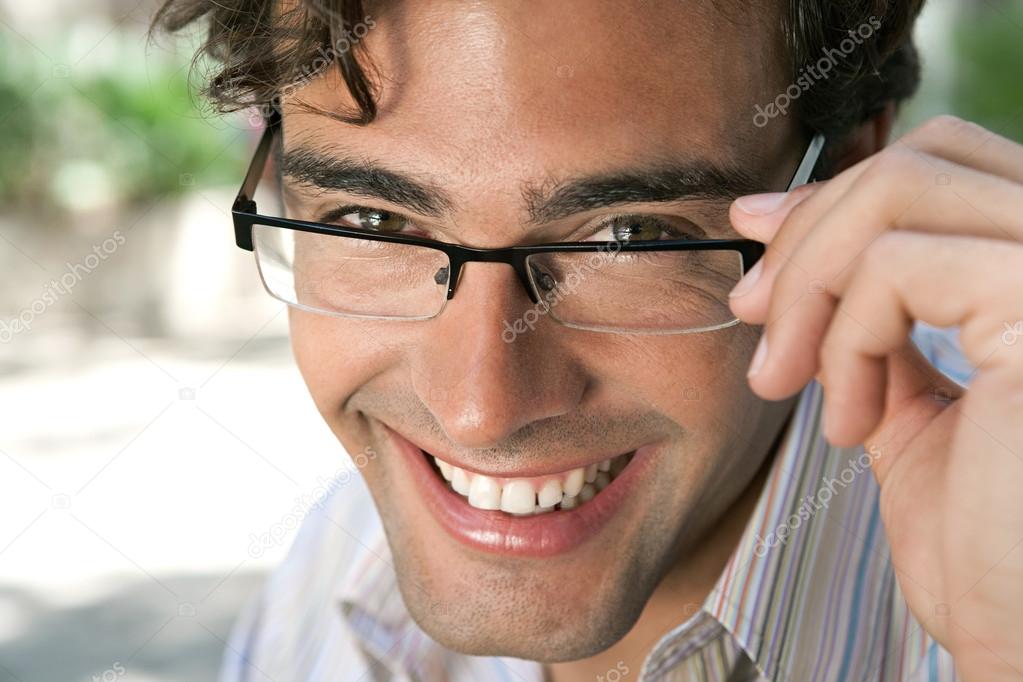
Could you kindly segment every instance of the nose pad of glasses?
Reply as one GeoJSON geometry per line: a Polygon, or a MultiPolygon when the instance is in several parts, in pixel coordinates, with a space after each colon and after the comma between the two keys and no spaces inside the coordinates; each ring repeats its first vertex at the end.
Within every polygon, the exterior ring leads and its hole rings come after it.
{"type": "Polygon", "coordinates": [[[534,264],[529,265],[532,274],[532,278],[535,284],[546,293],[552,292],[556,285],[554,278],[550,274],[545,272],[534,264]]]}
{"type": "Polygon", "coordinates": [[[443,266],[435,273],[434,278],[435,283],[439,285],[447,285],[449,278],[449,266],[443,266]]]}

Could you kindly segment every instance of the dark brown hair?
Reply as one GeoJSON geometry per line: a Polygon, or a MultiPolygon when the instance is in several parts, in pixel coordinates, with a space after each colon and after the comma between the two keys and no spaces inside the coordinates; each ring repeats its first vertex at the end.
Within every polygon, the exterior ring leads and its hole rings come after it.
{"type": "MultiPolygon", "coordinates": [[[[356,104],[355,110],[336,115],[350,123],[369,124],[376,116],[371,61],[353,31],[368,20],[364,0],[216,0],[166,0],[153,19],[153,29],[172,31],[205,22],[205,39],[196,56],[216,66],[213,72],[207,74],[203,92],[220,111],[272,105],[289,85],[308,77],[309,65],[319,62],[321,69],[334,65],[339,70],[356,104]]],[[[782,0],[785,4],[782,27],[790,55],[791,82],[796,84],[802,73],[864,25],[872,26],[871,36],[834,63],[833,70],[794,100],[793,109],[807,128],[837,139],[884,108],[888,102],[899,102],[913,93],[919,81],[919,65],[912,39],[912,26],[924,0],[782,0]]]]}

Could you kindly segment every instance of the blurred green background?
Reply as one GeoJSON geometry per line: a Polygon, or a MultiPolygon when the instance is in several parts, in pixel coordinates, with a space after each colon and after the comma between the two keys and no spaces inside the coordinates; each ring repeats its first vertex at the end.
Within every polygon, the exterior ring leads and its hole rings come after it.
{"type": "MultiPolygon", "coordinates": [[[[0,339],[0,494],[0,682],[89,679],[114,670],[118,679],[144,682],[213,679],[231,622],[291,539],[255,558],[248,539],[279,522],[322,477],[337,470],[340,448],[316,413],[289,358],[285,309],[262,292],[250,256],[233,247],[229,207],[258,133],[243,115],[215,117],[194,97],[188,75],[195,35],[148,44],[146,30],[157,3],[150,0],[0,0],[0,273],[0,325],[39,305],[51,282],[117,231],[125,242],[72,290],[33,313],[31,331],[0,339]]],[[[902,112],[897,131],[903,131],[938,113],[954,113],[1023,141],[1023,3],[1019,0],[929,0],[916,30],[925,65],[921,92],[902,112]]]]}
{"type": "MultiPolygon", "coordinates": [[[[0,33],[0,123],[4,132],[0,151],[0,203],[5,210],[47,212],[59,228],[59,213],[144,202],[191,191],[196,186],[228,184],[236,179],[248,148],[239,142],[242,118],[218,119],[195,94],[189,79],[190,42],[163,39],[150,46],[141,44],[143,9],[155,3],[113,3],[103,8],[115,15],[82,22],[57,22],[37,36],[25,35],[8,24],[0,33]],[[126,4],[135,21],[109,26],[126,4]],[[83,54],[80,49],[98,38],[99,42],[83,54]]],[[[925,53],[927,76],[921,96],[908,108],[903,122],[917,121],[936,111],[955,113],[1015,139],[1023,139],[1023,89],[1019,75],[1023,62],[1023,3],[1006,0],[981,0],[957,3],[937,1],[932,5],[946,5],[942,12],[955,18],[934,29],[942,34],[946,56],[929,49],[925,53]]]]}
{"type": "MultiPolygon", "coordinates": [[[[6,210],[69,211],[151,200],[191,191],[193,187],[229,183],[237,178],[248,148],[238,142],[242,118],[228,122],[217,118],[195,94],[189,79],[190,42],[161,38],[154,45],[142,46],[139,23],[104,34],[104,21],[50,26],[38,41],[9,30],[0,31],[0,123],[3,127],[3,143],[0,147],[0,199],[6,210]],[[102,37],[91,53],[77,55],[75,47],[102,37]]],[[[947,55],[925,51],[927,76],[921,95],[908,109],[902,121],[912,122],[938,111],[959,114],[1014,139],[1023,139],[1023,39],[1023,3],[1009,0],[981,0],[957,3],[936,1],[954,19],[939,28],[947,55]],[[951,67],[935,73],[932,62],[951,67]]]]}
{"type": "Polygon", "coordinates": [[[963,10],[964,17],[953,26],[953,51],[957,58],[957,66],[952,79],[949,109],[965,118],[979,122],[999,133],[1017,141],[1023,140],[1023,2],[981,2],[966,4],[963,10]]]}
{"type": "Polygon", "coordinates": [[[3,130],[3,143],[0,147],[0,201],[9,209],[22,210],[71,211],[141,202],[191,191],[194,186],[224,183],[235,179],[247,147],[238,141],[240,129],[215,117],[189,87],[189,58],[180,45],[168,45],[166,39],[146,47],[137,22],[129,33],[119,26],[104,35],[102,22],[56,25],[39,39],[0,30],[0,124],[3,130]],[[80,48],[96,38],[101,41],[83,53],[80,48]]]}

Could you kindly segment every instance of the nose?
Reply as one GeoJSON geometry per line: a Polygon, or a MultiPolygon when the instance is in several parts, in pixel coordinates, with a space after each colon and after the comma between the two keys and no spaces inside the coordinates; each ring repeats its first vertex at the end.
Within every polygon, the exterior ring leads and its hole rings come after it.
{"type": "Polygon", "coordinates": [[[452,442],[467,448],[495,447],[528,424],[568,413],[581,403],[587,382],[584,371],[558,341],[559,332],[568,331],[547,317],[542,308],[530,302],[510,265],[474,262],[465,264],[458,287],[458,295],[451,299],[439,316],[423,324],[421,338],[410,354],[413,387],[452,442]]]}

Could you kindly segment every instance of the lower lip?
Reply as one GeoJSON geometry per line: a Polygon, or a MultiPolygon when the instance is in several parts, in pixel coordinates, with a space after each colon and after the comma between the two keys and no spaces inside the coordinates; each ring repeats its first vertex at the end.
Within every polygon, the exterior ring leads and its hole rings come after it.
{"type": "Polygon", "coordinates": [[[570,551],[596,535],[622,505],[648,466],[655,445],[647,445],[637,449],[631,461],[610,484],[589,501],[572,510],[558,510],[533,516],[517,517],[499,511],[481,510],[470,506],[465,498],[451,490],[434,470],[421,449],[389,428],[396,445],[409,462],[423,501],[442,527],[457,540],[473,548],[500,555],[537,558],[554,556],[570,551]]]}

